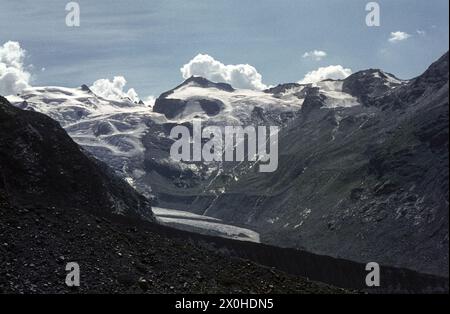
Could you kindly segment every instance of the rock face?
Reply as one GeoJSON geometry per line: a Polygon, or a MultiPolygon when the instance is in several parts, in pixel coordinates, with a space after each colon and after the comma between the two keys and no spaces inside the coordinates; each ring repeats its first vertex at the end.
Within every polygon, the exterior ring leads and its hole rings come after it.
{"type": "Polygon", "coordinates": [[[238,180],[226,186],[226,192],[220,195],[208,209],[208,215],[236,223],[245,223],[261,233],[263,241],[282,246],[292,246],[314,252],[347,258],[363,262],[374,261],[385,264],[405,267],[424,272],[448,276],[448,173],[448,121],[448,52],[421,76],[408,82],[398,80],[379,71],[365,71],[354,74],[343,82],[343,89],[358,99],[362,105],[348,108],[327,108],[325,98],[315,95],[307,97],[298,116],[280,135],[280,159],[278,171],[272,174],[248,173],[240,176],[238,180]]]}
{"type": "Polygon", "coordinates": [[[141,217],[150,221],[154,220],[149,201],[135,192],[133,188],[113,173],[106,165],[91,157],[86,156],[81,149],[66,133],[57,122],[42,114],[36,112],[20,110],[14,107],[4,98],[0,96],[0,189],[14,205],[21,206],[29,205],[71,208],[81,208],[93,211],[103,211],[135,217],[141,217]]]}

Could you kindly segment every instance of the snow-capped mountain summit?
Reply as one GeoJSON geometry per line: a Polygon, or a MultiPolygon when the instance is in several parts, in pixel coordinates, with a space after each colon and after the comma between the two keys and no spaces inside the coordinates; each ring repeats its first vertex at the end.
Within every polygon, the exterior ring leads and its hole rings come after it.
{"type": "Polygon", "coordinates": [[[283,115],[283,113],[296,111],[300,109],[303,99],[292,93],[287,94],[277,97],[273,94],[269,92],[239,89],[235,89],[230,85],[223,83],[214,83],[200,77],[191,77],[175,88],[161,95],[156,101],[153,110],[163,114],[170,120],[174,120],[180,123],[190,121],[194,118],[199,118],[206,121],[211,124],[222,125],[243,125],[251,123],[250,119],[256,108],[265,112],[275,115],[283,115]]]}
{"type": "Polygon", "coordinates": [[[406,85],[410,81],[399,79],[392,74],[383,71],[378,69],[368,69],[370,70],[360,71],[355,73],[346,78],[342,87],[344,91],[354,96],[362,103],[367,105],[369,101],[385,94],[389,94],[399,87],[406,85]]]}
{"type": "Polygon", "coordinates": [[[15,103],[22,102],[20,106],[24,109],[36,110],[48,115],[60,122],[64,126],[90,117],[109,114],[114,114],[120,112],[137,111],[147,109],[144,103],[137,103],[125,98],[121,101],[113,100],[104,98],[93,93],[88,86],[83,85],[79,88],[71,88],[50,86],[42,87],[32,87],[24,90],[16,96],[8,96],[8,98],[15,103]]]}

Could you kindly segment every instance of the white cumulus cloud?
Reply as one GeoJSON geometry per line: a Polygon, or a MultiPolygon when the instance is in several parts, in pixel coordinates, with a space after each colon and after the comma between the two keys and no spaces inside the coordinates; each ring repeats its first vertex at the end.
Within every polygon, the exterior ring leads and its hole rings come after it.
{"type": "Polygon", "coordinates": [[[21,92],[21,91],[29,86],[31,76],[29,72],[24,69],[24,60],[26,52],[20,45],[18,42],[9,41],[0,46],[0,95],[14,95],[21,92]]]}
{"type": "Polygon", "coordinates": [[[304,84],[316,83],[326,79],[332,79],[336,80],[340,79],[344,79],[352,74],[352,70],[349,68],[345,68],[340,65],[332,65],[325,67],[321,67],[316,70],[307,73],[304,78],[297,83],[304,84]]]}
{"type": "Polygon", "coordinates": [[[199,54],[191,60],[180,69],[184,80],[192,76],[200,76],[205,78],[214,82],[220,82],[227,83],[236,88],[258,90],[266,89],[267,87],[262,81],[262,76],[254,67],[248,64],[226,65],[206,54],[199,54]]]}
{"type": "Polygon", "coordinates": [[[398,43],[398,42],[406,40],[411,37],[411,35],[405,32],[399,31],[395,31],[397,32],[391,32],[389,40],[389,42],[394,43],[398,43]]]}
{"type": "Polygon", "coordinates": [[[327,53],[325,51],[317,50],[312,50],[314,51],[305,52],[302,57],[305,59],[310,59],[316,61],[320,61],[327,56],[327,53]]]}
{"type": "Polygon", "coordinates": [[[127,83],[126,79],[122,76],[115,76],[111,82],[109,79],[100,79],[94,82],[90,89],[96,94],[104,98],[112,100],[123,100],[124,98],[128,98],[134,102],[138,102],[139,100],[138,94],[136,92],[133,88],[128,89],[128,91],[124,90],[125,86],[127,83]]]}

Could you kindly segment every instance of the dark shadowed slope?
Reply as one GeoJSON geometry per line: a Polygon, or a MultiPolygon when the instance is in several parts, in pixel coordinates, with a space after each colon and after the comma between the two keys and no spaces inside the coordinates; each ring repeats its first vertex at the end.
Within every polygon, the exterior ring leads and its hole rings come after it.
{"type": "Polygon", "coordinates": [[[157,227],[118,215],[95,215],[88,211],[69,208],[30,207],[20,208],[9,205],[0,192],[0,293],[62,293],[66,292],[95,293],[342,293],[346,291],[284,273],[243,260],[227,257],[186,241],[187,237],[172,239],[160,234],[157,227]],[[79,262],[81,277],[81,286],[76,289],[69,289],[65,284],[66,262],[79,262]]]}

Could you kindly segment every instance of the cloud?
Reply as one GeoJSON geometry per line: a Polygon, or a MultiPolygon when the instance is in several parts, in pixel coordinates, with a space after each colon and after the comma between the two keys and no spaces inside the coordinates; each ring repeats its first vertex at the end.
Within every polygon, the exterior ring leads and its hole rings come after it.
{"type": "Polygon", "coordinates": [[[332,65],[325,67],[321,67],[316,70],[307,73],[304,78],[297,83],[303,84],[316,83],[326,79],[344,79],[352,74],[352,70],[349,68],[345,68],[340,65],[332,65]]]}
{"type": "Polygon", "coordinates": [[[398,43],[398,42],[406,40],[411,37],[411,35],[405,32],[399,31],[395,31],[397,32],[391,32],[389,40],[389,42],[394,43],[398,43]]]}
{"type": "Polygon", "coordinates": [[[19,42],[9,41],[0,46],[0,95],[15,95],[24,89],[29,87],[31,75],[24,68],[24,59],[27,52],[20,46],[19,42]]]}
{"type": "Polygon", "coordinates": [[[317,50],[312,50],[314,51],[305,52],[302,57],[305,59],[310,59],[316,61],[320,61],[327,56],[327,53],[325,51],[317,50]]]}
{"type": "MultiPolygon", "coordinates": [[[[26,69],[32,69],[33,65],[24,66],[24,61],[26,54],[26,50],[22,49],[19,42],[9,41],[0,46],[0,95],[6,96],[15,95],[19,93],[26,88],[31,87],[30,83],[31,75],[26,69]]],[[[115,76],[111,82],[109,79],[100,79],[94,82],[90,89],[98,95],[111,100],[122,100],[127,97],[134,102],[139,102],[140,100],[135,90],[131,88],[126,91],[124,89],[127,82],[123,76],[115,76]]],[[[144,103],[149,106],[153,105],[155,97],[149,96],[145,99],[144,103]]],[[[43,67],[39,70],[43,73],[47,69],[43,67]]]]}
{"type": "Polygon", "coordinates": [[[200,76],[212,81],[228,83],[236,88],[259,90],[267,89],[267,85],[262,82],[262,77],[254,67],[248,64],[226,65],[206,54],[199,54],[191,60],[180,69],[184,80],[192,76],[200,76]]]}
{"type": "Polygon", "coordinates": [[[157,99],[153,96],[148,96],[142,101],[148,106],[153,107],[156,100],[157,99]]]}
{"type": "Polygon", "coordinates": [[[417,31],[416,29],[417,34],[421,36],[426,36],[427,34],[428,33],[424,30],[422,30],[418,29],[417,31]]]}
{"type": "Polygon", "coordinates": [[[109,79],[100,79],[94,82],[90,89],[96,94],[104,98],[112,100],[123,100],[124,98],[128,98],[134,102],[139,102],[139,97],[135,90],[132,88],[125,92],[124,88],[127,83],[126,79],[122,76],[115,76],[111,82],[109,79]]]}

